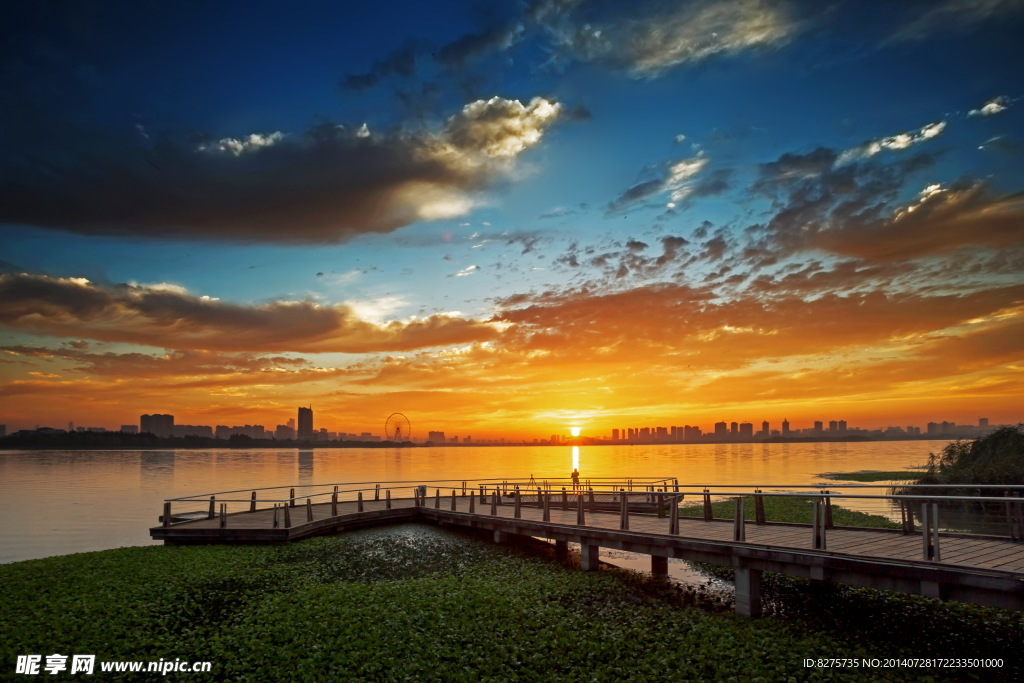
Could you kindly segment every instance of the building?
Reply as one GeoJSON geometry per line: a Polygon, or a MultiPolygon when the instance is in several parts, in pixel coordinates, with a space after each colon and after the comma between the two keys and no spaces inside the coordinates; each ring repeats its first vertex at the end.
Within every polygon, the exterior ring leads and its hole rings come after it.
{"type": "Polygon", "coordinates": [[[749,439],[753,439],[753,423],[744,422],[739,424],[739,434],[742,438],[749,439]]]}
{"type": "Polygon", "coordinates": [[[278,440],[289,440],[295,438],[295,432],[294,428],[288,425],[277,425],[274,434],[274,438],[278,440]]]}
{"type": "Polygon", "coordinates": [[[435,443],[441,443],[443,444],[446,440],[445,433],[442,431],[428,431],[428,441],[435,443]]]}
{"type": "Polygon", "coordinates": [[[716,436],[725,436],[727,433],[727,425],[725,421],[715,423],[714,428],[716,436]]]}
{"type": "Polygon", "coordinates": [[[788,420],[784,418],[782,425],[782,436],[786,437],[790,436],[790,424],[788,420]]]}
{"type": "Polygon", "coordinates": [[[192,436],[207,437],[213,437],[214,433],[213,428],[207,425],[174,425],[172,429],[172,435],[180,437],[192,436]]]}
{"type": "Polygon", "coordinates": [[[6,436],[6,424],[0,424],[0,437],[6,436]]]}
{"type": "Polygon", "coordinates": [[[297,421],[298,425],[297,432],[298,439],[312,439],[314,430],[313,421],[313,413],[311,406],[308,408],[299,407],[297,421]]]}
{"type": "Polygon", "coordinates": [[[823,426],[823,422],[819,420],[820,421],[814,421],[814,425],[813,430],[814,434],[819,436],[823,434],[824,430],[823,426]]]}
{"type": "Polygon", "coordinates": [[[174,416],[169,414],[145,414],[140,417],[140,426],[139,431],[143,433],[151,433],[158,437],[169,437],[173,435],[174,421],[174,416]]]}

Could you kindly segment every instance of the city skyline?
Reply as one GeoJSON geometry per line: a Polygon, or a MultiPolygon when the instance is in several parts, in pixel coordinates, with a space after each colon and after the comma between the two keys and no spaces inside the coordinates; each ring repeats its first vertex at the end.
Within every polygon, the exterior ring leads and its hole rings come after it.
{"type": "Polygon", "coordinates": [[[9,433],[36,425],[122,425],[129,415],[173,415],[191,425],[278,425],[308,404],[347,432],[379,431],[387,415],[401,411],[427,430],[486,438],[530,439],[578,428],[591,435],[632,426],[731,423],[845,421],[871,429],[933,421],[1017,423],[1024,403],[1024,96],[1020,83],[1024,4],[913,0],[904,2],[532,0],[526,3],[394,2],[363,6],[308,0],[294,13],[273,4],[9,1],[0,8],[9,68],[0,71],[0,237],[0,419],[9,433]]]}

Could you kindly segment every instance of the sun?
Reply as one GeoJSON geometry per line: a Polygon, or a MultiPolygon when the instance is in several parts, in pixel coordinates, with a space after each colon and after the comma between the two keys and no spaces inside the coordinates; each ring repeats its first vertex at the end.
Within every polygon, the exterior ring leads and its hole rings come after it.
{"type": "Polygon", "coordinates": [[[581,429],[580,427],[572,427],[570,431],[571,431],[571,436],[576,437],[580,435],[581,429]]]}

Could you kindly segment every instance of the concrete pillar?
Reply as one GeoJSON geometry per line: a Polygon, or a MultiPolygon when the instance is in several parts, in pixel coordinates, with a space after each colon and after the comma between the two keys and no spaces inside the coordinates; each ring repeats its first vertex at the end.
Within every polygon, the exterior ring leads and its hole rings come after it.
{"type": "Polygon", "coordinates": [[[668,557],[652,556],[651,557],[651,572],[653,576],[667,576],[668,572],[668,557]]]}
{"type": "Polygon", "coordinates": [[[506,540],[505,535],[502,531],[494,530],[493,537],[494,543],[499,544],[503,543],[506,540]]]}
{"type": "Polygon", "coordinates": [[[581,544],[581,568],[585,571],[591,571],[596,570],[598,566],[599,546],[595,545],[581,544]]]}
{"type": "Polygon", "coordinates": [[[754,617],[760,617],[762,613],[761,586],[761,571],[737,566],[735,570],[735,584],[736,588],[735,607],[736,613],[741,616],[754,617]]]}
{"type": "Polygon", "coordinates": [[[568,555],[568,541],[556,540],[555,543],[555,548],[556,558],[561,561],[566,559],[568,555]]]}

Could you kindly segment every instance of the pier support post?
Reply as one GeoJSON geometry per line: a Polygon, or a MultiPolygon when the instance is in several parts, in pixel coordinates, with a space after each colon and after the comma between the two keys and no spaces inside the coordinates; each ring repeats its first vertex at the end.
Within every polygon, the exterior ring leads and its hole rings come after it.
{"type": "Polygon", "coordinates": [[[472,493],[469,497],[469,514],[475,514],[475,501],[476,497],[472,493]]]}
{"type": "Polygon", "coordinates": [[[542,518],[544,522],[550,522],[551,517],[550,514],[550,502],[551,494],[546,492],[543,496],[543,516],[542,518]]]}
{"type": "Polygon", "coordinates": [[[663,577],[668,575],[668,557],[655,556],[651,555],[651,574],[656,577],[662,576],[663,577]]]}
{"type": "Polygon", "coordinates": [[[736,613],[741,616],[752,617],[760,617],[762,613],[761,584],[761,571],[743,567],[735,567],[735,585],[736,589],[735,606],[736,613]]]}
{"type": "Polygon", "coordinates": [[[171,503],[168,501],[164,501],[163,512],[162,527],[169,527],[171,518],[171,503]]]}
{"type": "Polygon", "coordinates": [[[307,499],[306,509],[307,515],[307,522],[313,522],[313,513],[311,500],[308,496],[307,499]]]}
{"type": "Polygon", "coordinates": [[[364,506],[362,492],[363,491],[359,491],[357,497],[357,512],[364,512],[364,506]]]}
{"type": "Polygon", "coordinates": [[[599,546],[595,545],[591,545],[584,542],[581,545],[581,569],[585,571],[593,571],[598,568],[599,556],[599,546]]]}
{"type": "Polygon", "coordinates": [[[392,509],[390,489],[389,488],[386,492],[385,506],[387,510],[391,510],[392,509]]]}
{"type": "Polygon", "coordinates": [[[255,512],[256,510],[256,492],[252,490],[250,508],[250,512],[255,512]]]}
{"type": "Polygon", "coordinates": [[[628,497],[624,493],[621,498],[620,507],[620,530],[629,530],[629,518],[628,497]]]}
{"type": "Polygon", "coordinates": [[[758,525],[764,525],[766,521],[764,506],[764,500],[760,489],[755,489],[755,513],[755,523],[758,525]]]}
{"type": "Polygon", "coordinates": [[[215,519],[215,496],[211,496],[209,506],[208,519],[215,519]]]}
{"type": "Polygon", "coordinates": [[[331,516],[335,518],[338,514],[337,508],[338,502],[338,491],[332,492],[331,507],[331,516]]]}
{"type": "Polygon", "coordinates": [[[703,491],[704,492],[703,499],[703,503],[704,521],[712,522],[713,514],[709,493],[709,489],[705,487],[703,491]]]}
{"type": "Polygon", "coordinates": [[[559,561],[563,561],[567,558],[568,554],[568,542],[561,540],[555,540],[555,551],[556,557],[559,561]]]}
{"type": "Polygon", "coordinates": [[[506,540],[505,536],[506,536],[503,532],[498,530],[494,530],[493,535],[493,539],[495,544],[502,544],[506,540]]]}

